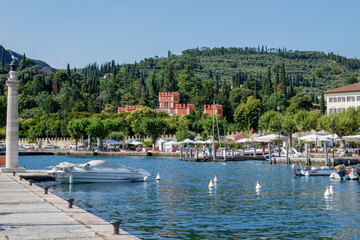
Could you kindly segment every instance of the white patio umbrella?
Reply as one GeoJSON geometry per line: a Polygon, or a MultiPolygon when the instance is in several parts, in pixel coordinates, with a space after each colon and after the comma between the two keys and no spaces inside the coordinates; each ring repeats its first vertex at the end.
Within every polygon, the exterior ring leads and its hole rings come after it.
{"type": "Polygon", "coordinates": [[[360,141],[360,135],[351,135],[347,136],[343,136],[342,139],[347,141],[351,141],[358,142],[360,141]]]}
{"type": "MultiPolygon", "coordinates": [[[[266,135],[254,138],[254,141],[259,142],[270,142],[274,141],[279,140],[279,135],[275,134],[268,134],[270,135],[266,135]]],[[[288,137],[284,135],[280,135],[280,140],[287,140],[288,138],[288,137]]]]}
{"type": "Polygon", "coordinates": [[[321,136],[322,137],[325,135],[320,135],[315,133],[315,134],[306,135],[299,138],[300,141],[319,141],[321,136]]]}
{"type": "Polygon", "coordinates": [[[144,143],[137,140],[134,140],[134,139],[130,141],[126,144],[137,145],[141,145],[144,143]]]}
{"type": "Polygon", "coordinates": [[[195,141],[190,139],[186,139],[180,143],[190,144],[188,143],[192,144],[190,143],[195,143],[195,141]]]}
{"type": "Polygon", "coordinates": [[[254,139],[250,138],[244,138],[236,141],[237,143],[241,143],[254,142],[254,139]]]}

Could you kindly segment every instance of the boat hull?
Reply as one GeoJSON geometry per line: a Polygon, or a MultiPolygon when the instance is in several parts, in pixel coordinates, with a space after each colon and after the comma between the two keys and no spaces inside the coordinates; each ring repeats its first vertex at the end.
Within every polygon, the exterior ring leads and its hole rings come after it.
{"type": "Polygon", "coordinates": [[[52,176],[57,180],[63,183],[70,183],[70,179],[72,175],[72,183],[92,183],[97,182],[101,183],[108,182],[140,182],[149,181],[151,174],[133,173],[125,173],[105,172],[54,172],[48,174],[52,176]]]}

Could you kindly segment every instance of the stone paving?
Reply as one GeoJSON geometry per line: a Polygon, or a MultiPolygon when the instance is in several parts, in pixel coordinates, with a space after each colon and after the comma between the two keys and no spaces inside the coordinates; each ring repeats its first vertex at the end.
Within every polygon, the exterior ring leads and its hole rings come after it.
{"type": "Polygon", "coordinates": [[[12,240],[17,239],[21,240],[40,239],[54,239],[58,240],[63,239],[87,239],[85,240],[106,239],[112,240],[119,239],[139,239],[120,229],[120,235],[113,235],[113,227],[107,222],[75,206],[72,208],[68,208],[68,202],[49,192],[46,196],[44,190],[34,184],[31,187],[28,182],[10,174],[0,174],[0,239],[8,239],[12,240]]]}

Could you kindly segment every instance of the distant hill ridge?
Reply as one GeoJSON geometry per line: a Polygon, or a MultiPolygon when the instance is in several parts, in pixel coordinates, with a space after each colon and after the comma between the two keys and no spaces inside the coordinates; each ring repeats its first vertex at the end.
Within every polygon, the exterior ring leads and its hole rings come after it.
{"type": "MultiPolygon", "coordinates": [[[[10,64],[12,60],[12,59],[11,55],[15,56],[19,61],[19,62],[23,59],[23,55],[20,54],[16,52],[9,49],[8,50],[6,49],[1,45],[0,46],[0,62],[2,59],[2,51],[4,48],[4,58],[5,64],[10,64]]],[[[45,62],[41,60],[37,60],[33,59],[36,65],[39,65],[43,67],[49,67],[54,72],[57,70],[53,68],[50,65],[45,62]]],[[[28,58],[28,56],[25,57],[28,58]]]]}

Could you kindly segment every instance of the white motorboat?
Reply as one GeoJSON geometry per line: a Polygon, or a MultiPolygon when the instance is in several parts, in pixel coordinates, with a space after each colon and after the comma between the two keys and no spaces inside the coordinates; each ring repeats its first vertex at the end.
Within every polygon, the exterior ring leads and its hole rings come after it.
{"type": "Polygon", "coordinates": [[[137,169],[129,167],[124,166],[110,162],[99,160],[93,160],[83,164],[73,164],[66,162],[61,163],[46,173],[62,183],[74,183],[97,182],[139,182],[148,181],[152,175],[146,171],[142,169],[137,169]]]}
{"type": "Polygon", "coordinates": [[[302,169],[300,165],[294,164],[292,166],[294,172],[296,176],[329,176],[334,172],[334,168],[331,168],[327,166],[323,166],[311,167],[307,166],[303,168],[302,169]]]}

